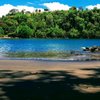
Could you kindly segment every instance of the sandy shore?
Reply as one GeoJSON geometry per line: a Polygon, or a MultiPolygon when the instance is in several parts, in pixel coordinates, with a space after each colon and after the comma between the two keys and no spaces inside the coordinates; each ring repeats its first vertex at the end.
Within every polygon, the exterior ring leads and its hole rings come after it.
{"type": "MultiPolygon", "coordinates": [[[[77,95],[81,94],[82,97],[86,96],[87,99],[88,94],[87,96],[84,94],[88,93],[89,94],[89,98],[91,98],[91,100],[93,100],[93,96],[94,94],[94,98],[100,96],[100,62],[60,62],[44,61],[26,60],[0,60],[0,96],[1,94],[0,100],[36,100],[55,100],[55,99],[60,100],[66,100],[64,99],[59,99],[64,97],[65,96],[65,98],[70,98],[69,100],[73,99],[71,98],[73,97],[69,95],[73,94],[77,95]],[[17,94],[17,99],[16,98],[16,96],[13,97],[11,96],[16,94],[16,88],[19,88],[18,92],[22,88],[19,86],[23,84],[24,87],[27,87],[22,90],[21,90],[22,92],[27,90],[24,94],[28,94],[28,95],[27,99],[25,99],[23,94],[22,96],[23,97],[18,97],[21,95],[17,94]],[[57,91],[61,91],[60,93],[61,96],[57,99],[57,97],[56,95],[54,99],[53,98],[53,94],[50,92],[54,87],[54,91],[53,89],[55,95],[57,91]],[[40,98],[37,96],[35,96],[39,93],[44,90],[46,90],[45,93],[47,93],[45,98],[44,94],[40,95],[41,98],[39,99],[40,98]],[[31,91],[34,95],[34,96],[27,93],[31,90],[31,91]],[[14,88],[14,90],[9,91],[9,86],[10,84],[10,88],[14,88]],[[37,92],[38,90],[37,94],[33,93],[34,88],[37,92]],[[63,91],[66,95],[61,94],[62,91],[63,94],[63,91]],[[49,97],[51,99],[43,99],[49,97]],[[10,91],[13,94],[9,94],[10,91]],[[28,91],[27,88],[28,88],[30,90],[28,91]],[[49,91],[48,94],[46,91],[49,91]],[[28,82],[28,84],[25,83],[28,82]],[[57,87],[58,85],[59,87],[59,88],[57,87]],[[30,89],[33,88],[33,90],[30,89]],[[31,98],[33,99],[28,99],[31,98]],[[13,82],[13,86],[12,84],[13,82]],[[20,85],[18,85],[19,83],[20,85]],[[66,91],[66,93],[64,92],[66,91]],[[51,95],[49,94],[51,93],[51,95]],[[35,85],[32,85],[33,84],[35,85]],[[37,85],[38,84],[40,85],[37,85]],[[65,89],[66,87],[66,90],[65,89]],[[93,95],[90,95],[91,94],[93,95]]],[[[78,99],[78,98],[79,97],[75,98],[78,99]]],[[[82,98],[81,100],[83,100],[82,98]]]]}
{"type": "Polygon", "coordinates": [[[28,60],[0,60],[0,70],[8,70],[6,69],[11,70],[18,70],[25,71],[29,71],[36,70],[34,71],[39,70],[67,70],[71,69],[75,70],[73,69],[86,68],[100,68],[100,63],[99,61],[95,61],[91,62],[93,61],[89,62],[58,62],[54,61],[56,62],[50,61],[42,61],[28,60]]]}

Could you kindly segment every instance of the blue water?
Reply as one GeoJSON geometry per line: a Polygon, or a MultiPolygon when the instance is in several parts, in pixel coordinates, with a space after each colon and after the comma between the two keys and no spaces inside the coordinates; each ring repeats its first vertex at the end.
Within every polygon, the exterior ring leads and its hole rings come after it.
{"type": "Polygon", "coordinates": [[[26,52],[24,51],[33,52],[31,51],[35,52],[39,52],[52,51],[59,51],[74,50],[81,50],[81,47],[88,46],[86,47],[91,46],[97,45],[95,46],[100,46],[100,39],[91,39],[93,40],[85,39],[73,39],[75,40],[71,39],[0,39],[0,52],[15,52],[20,51],[24,52],[22,51],[26,52]]]}
{"type": "Polygon", "coordinates": [[[81,47],[85,47],[92,46],[97,45],[95,46],[100,46],[100,39],[0,39],[0,55],[1,55],[8,52],[41,52],[56,51],[71,51],[69,50],[78,51],[82,51],[81,47]]]}

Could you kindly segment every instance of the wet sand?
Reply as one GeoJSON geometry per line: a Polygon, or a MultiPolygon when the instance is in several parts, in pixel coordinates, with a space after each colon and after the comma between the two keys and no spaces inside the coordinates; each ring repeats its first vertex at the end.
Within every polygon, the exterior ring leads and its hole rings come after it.
{"type": "Polygon", "coordinates": [[[87,62],[63,62],[45,61],[25,60],[0,60],[0,100],[65,100],[68,98],[71,100],[76,99],[85,100],[88,98],[92,100],[99,100],[95,98],[97,98],[100,97],[100,63],[99,61],[87,62]]]}

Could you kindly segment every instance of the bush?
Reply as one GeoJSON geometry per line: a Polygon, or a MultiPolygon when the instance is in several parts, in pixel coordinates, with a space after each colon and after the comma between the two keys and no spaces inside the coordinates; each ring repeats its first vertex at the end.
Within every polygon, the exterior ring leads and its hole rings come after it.
{"type": "Polygon", "coordinates": [[[71,38],[78,38],[79,36],[79,31],[76,29],[72,28],[69,32],[70,39],[71,38]]]}
{"type": "Polygon", "coordinates": [[[33,36],[33,32],[31,28],[30,27],[26,25],[24,26],[25,25],[20,25],[19,27],[18,25],[16,32],[16,36],[22,38],[31,38],[33,36]]]}
{"type": "Polygon", "coordinates": [[[4,34],[4,31],[2,27],[0,27],[0,36],[1,38],[4,34]]]}

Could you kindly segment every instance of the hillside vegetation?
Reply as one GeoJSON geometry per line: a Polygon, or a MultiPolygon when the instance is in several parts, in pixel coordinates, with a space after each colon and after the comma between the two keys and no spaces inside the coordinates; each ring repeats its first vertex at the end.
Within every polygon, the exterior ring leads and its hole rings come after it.
{"type": "Polygon", "coordinates": [[[35,12],[34,13],[26,12],[22,11],[20,12],[14,9],[11,10],[7,15],[0,18],[0,37],[4,37],[5,36],[9,37],[28,38],[100,38],[100,9],[95,8],[91,10],[85,9],[86,10],[80,9],[78,10],[74,7],[73,7],[68,10],[64,11],[57,11],[35,12]]]}

